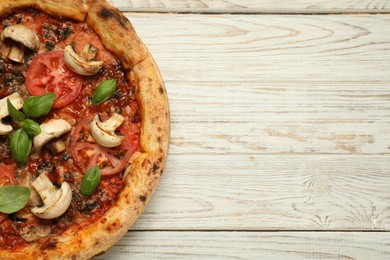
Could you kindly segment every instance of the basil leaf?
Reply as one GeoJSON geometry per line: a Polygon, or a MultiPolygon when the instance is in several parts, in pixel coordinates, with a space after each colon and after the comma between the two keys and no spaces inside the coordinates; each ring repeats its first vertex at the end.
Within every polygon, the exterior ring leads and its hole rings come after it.
{"type": "Polygon", "coordinates": [[[29,188],[24,186],[8,185],[0,187],[0,212],[4,213],[9,214],[16,212],[23,208],[27,203],[31,192],[29,188]]]}
{"type": "Polygon", "coordinates": [[[56,94],[52,93],[48,93],[40,96],[31,96],[26,98],[24,102],[23,110],[27,117],[38,117],[43,116],[50,112],[51,108],[56,97],[56,94]]]}
{"type": "Polygon", "coordinates": [[[116,80],[114,79],[109,79],[111,80],[106,80],[99,84],[99,85],[94,92],[93,96],[92,97],[92,104],[97,105],[98,105],[107,100],[113,95],[116,90],[116,80]]]}
{"type": "Polygon", "coordinates": [[[95,166],[86,172],[86,173],[83,177],[80,189],[82,195],[83,194],[85,196],[89,196],[93,193],[100,182],[100,176],[101,176],[99,167],[97,165],[95,166]]]}
{"type": "Polygon", "coordinates": [[[26,119],[23,121],[23,125],[22,127],[26,132],[28,134],[33,135],[37,135],[41,133],[41,129],[39,125],[39,124],[34,121],[30,119],[26,119]]]}
{"type": "Polygon", "coordinates": [[[8,98],[7,101],[7,106],[9,113],[10,116],[15,120],[19,122],[21,122],[25,119],[25,115],[22,112],[17,110],[8,98]]]}
{"type": "Polygon", "coordinates": [[[32,141],[24,129],[19,129],[13,133],[10,138],[10,145],[12,157],[15,162],[20,166],[24,164],[26,161],[30,153],[32,145],[32,141]]]}

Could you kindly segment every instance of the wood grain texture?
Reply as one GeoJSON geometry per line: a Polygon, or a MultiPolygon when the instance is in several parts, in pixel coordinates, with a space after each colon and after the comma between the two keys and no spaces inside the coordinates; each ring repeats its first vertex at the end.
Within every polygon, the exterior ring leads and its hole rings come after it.
{"type": "Polygon", "coordinates": [[[146,210],[134,226],[138,230],[162,229],[197,230],[352,230],[390,230],[390,198],[388,190],[390,186],[389,156],[322,156],[308,155],[304,156],[278,155],[215,155],[211,154],[195,155],[185,154],[181,155],[173,154],[169,158],[166,170],[158,189],[146,210]]]}
{"type": "Polygon", "coordinates": [[[347,0],[339,0],[341,1],[331,0],[327,1],[321,0],[295,0],[297,1],[283,0],[276,1],[270,0],[222,0],[218,1],[212,0],[111,0],[112,3],[123,11],[149,11],[166,12],[210,12],[259,13],[325,13],[348,12],[388,12],[390,9],[390,1],[386,0],[376,0],[372,1],[366,0],[359,1],[347,0]]]}
{"type": "Polygon", "coordinates": [[[360,15],[336,16],[258,15],[195,15],[157,14],[134,14],[128,13],[127,17],[132,21],[140,36],[147,45],[156,59],[167,83],[183,83],[195,88],[193,94],[201,85],[222,89],[227,86],[233,86],[251,90],[257,87],[298,87],[302,89],[313,86],[337,88],[343,86],[350,87],[352,92],[358,87],[357,92],[363,88],[372,88],[388,86],[390,72],[387,68],[390,62],[390,15],[360,15]]]}
{"type": "Polygon", "coordinates": [[[165,79],[170,101],[172,121],[172,139],[166,172],[155,198],[134,228],[139,229],[224,229],[232,230],[291,229],[301,230],[362,229],[388,230],[390,205],[387,189],[390,185],[388,159],[390,143],[390,90],[388,86],[390,61],[389,36],[386,26],[390,20],[386,15],[370,16],[355,15],[345,16],[226,16],[147,14],[127,14],[155,57],[165,79]]]}
{"type": "Polygon", "coordinates": [[[127,14],[155,57],[164,77],[171,102],[172,120],[172,132],[171,153],[215,153],[314,154],[388,154],[390,149],[390,91],[389,87],[390,69],[390,17],[385,15],[367,16],[360,15],[338,16],[275,16],[241,15],[233,16],[223,15],[215,16],[199,15],[127,14]]]}
{"type": "Polygon", "coordinates": [[[244,15],[148,14],[126,13],[155,58],[164,77],[170,101],[172,124],[172,138],[167,166],[160,185],[145,212],[122,241],[99,259],[189,259],[225,259],[229,258],[246,259],[272,258],[276,259],[313,258],[353,259],[358,258],[389,259],[389,232],[333,232],[345,230],[388,231],[390,227],[390,197],[388,191],[390,184],[389,152],[390,148],[390,19],[388,15],[244,15]]]}
{"type": "Polygon", "coordinates": [[[259,232],[141,232],[129,232],[120,242],[105,254],[95,258],[99,260],[114,259],[120,260],[135,259],[388,259],[390,255],[389,245],[390,237],[389,233],[338,233],[318,233],[298,232],[300,233],[278,232],[267,233],[259,232]]]}

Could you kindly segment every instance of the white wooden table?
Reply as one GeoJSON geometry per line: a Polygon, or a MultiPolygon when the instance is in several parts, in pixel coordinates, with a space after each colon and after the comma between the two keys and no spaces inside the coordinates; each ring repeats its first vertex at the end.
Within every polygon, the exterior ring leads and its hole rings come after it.
{"type": "Polygon", "coordinates": [[[171,138],[169,158],[163,178],[151,202],[144,213],[124,238],[105,254],[95,259],[256,259],[337,258],[390,259],[390,188],[390,0],[182,0],[112,0],[131,21],[157,61],[166,84],[171,110],[171,138]]]}

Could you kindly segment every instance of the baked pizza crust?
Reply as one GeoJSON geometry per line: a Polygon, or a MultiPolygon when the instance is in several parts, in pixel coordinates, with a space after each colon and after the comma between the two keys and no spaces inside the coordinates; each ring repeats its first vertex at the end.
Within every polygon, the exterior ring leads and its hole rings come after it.
{"type": "Polygon", "coordinates": [[[1,0],[0,5],[0,16],[12,13],[16,8],[31,7],[41,10],[46,13],[58,17],[65,17],[80,22],[84,21],[87,14],[88,10],[86,3],[82,0],[1,0]]]}
{"type": "Polygon", "coordinates": [[[84,21],[100,36],[105,47],[114,53],[122,62],[124,67],[129,70],[127,77],[135,82],[136,94],[140,108],[140,112],[142,120],[141,133],[141,151],[134,154],[130,160],[130,165],[125,171],[125,179],[126,185],[115,204],[100,219],[81,231],[72,227],[58,237],[51,237],[42,239],[23,248],[12,252],[0,249],[0,258],[15,259],[87,259],[108,249],[120,239],[143,211],[157,186],[164,167],[168,151],[169,135],[169,109],[165,87],[157,67],[151,55],[134,30],[131,24],[123,14],[104,0],[73,0],[69,1],[57,0],[3,0],[0,4],[0,15],[4,16],[16,8],[31,6],[44,12],[58,16],[70,18],[77,21],[84,21]]]}
{"type": "Polygon", "coordinates": [[[111,6],[108,2],[99,0],[87,0],[88,12],[86,19],[86,23],[100,36],[104,45],[121,59],[123,66],[127,69],[132,69],[150,54],[136,33],[133,27],[127,18],[120,12],[115,7],[111,6]]]}

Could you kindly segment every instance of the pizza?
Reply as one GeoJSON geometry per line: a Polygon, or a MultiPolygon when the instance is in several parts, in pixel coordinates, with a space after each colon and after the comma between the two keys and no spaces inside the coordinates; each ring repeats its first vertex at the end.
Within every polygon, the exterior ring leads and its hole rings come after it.
{"type": "Polygon", "coordinates": [[[128,19],[105,0],[1,0],[0,5],[0,221],[0,259],[87,259],[107,250],[121,238],[142,212],[153,194],[162,174],[167,155],[169,136],[169,110],[166,90],[157,67],[150,53],[137,35],[128,19]]]}

